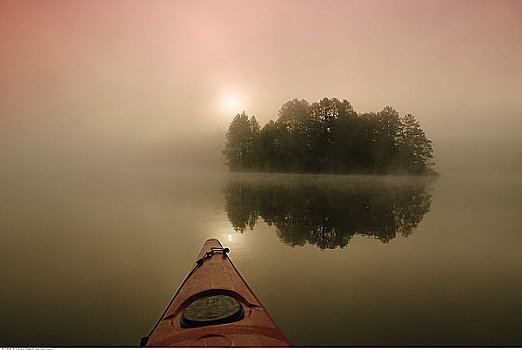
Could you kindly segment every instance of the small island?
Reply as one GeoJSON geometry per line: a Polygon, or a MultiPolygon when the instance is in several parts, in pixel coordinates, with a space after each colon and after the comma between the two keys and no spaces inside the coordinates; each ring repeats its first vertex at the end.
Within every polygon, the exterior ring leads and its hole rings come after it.
{"type": "Polygon", "coordinates": [[[262,129],[254,116],[250,117],[244,112],[234,116],[227,131],[224,154],[230,171],[309,173],[422,175],[438,175],[434,169],[432,141],[427,138],[419,123],[412,114],[401,115],[389,105],[379,112],[357,113],[348,100],[325,97],[318,102],[310,103],[303,99],[294,99],[283,104],[278,113],[276,121],[270,120],[262,129]]]}

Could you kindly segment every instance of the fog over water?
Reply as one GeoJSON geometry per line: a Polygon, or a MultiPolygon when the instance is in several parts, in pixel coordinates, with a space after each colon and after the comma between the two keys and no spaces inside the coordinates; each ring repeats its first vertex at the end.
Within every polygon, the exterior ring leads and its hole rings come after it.
{"type": "Polygon", "coordinates": [[[522,345],[518,326],[522,321],[519,298],[522,292],[522,235],[520,229],[522,162],[522,2],[518,1],[165,1],[1,1],[0,6],[0,252],[4,260],[0,266],[0,346],[134,346],[148,332],[187,273],[205,238],[216,237],[232,248],[231,258],[294,345],[522,345]],[[401,114],[413,113],[432,142],[439,179],[316,175],[228,174],[222,151],[229,122],[238,111],[254,114],[262,126],[276,115],[283,102],[296,98],[317,101],[325,96],[349,100],[357,112],[378,112],[389,104],[401,114]]]}
{"type": "Polygon", "coordinates": [[[519,82],[522,76],[521,4],[517,1],[484,2],[462,1],[415,2],[341,1],[230,2],[226,1],[193,3],[186,1],[146,3],[140,1],[71,3],[66,1],[35,2],[4,1],[1,6],[0,35],[2,39],[0,150],[4,165],[7,156],[12,166],[46,160],[60,165],[65,161],[85,163],[102,159],[118,162],[145,160],[162,166],[215,168],[221,162],[222,137],[233,115],[242,110],[255,115],[262,124],[274,118],[282,103],[295,97],[314,101],[326,96],[348,99],[358,112],[377,111],[390,104],[402,114],[413,113],[434,143],[435,160],[441,174],[517,174],[521,173],[522,88],[519,82]],[[235,99],[234,105],[226,106],[227,99],[235,99]]]}

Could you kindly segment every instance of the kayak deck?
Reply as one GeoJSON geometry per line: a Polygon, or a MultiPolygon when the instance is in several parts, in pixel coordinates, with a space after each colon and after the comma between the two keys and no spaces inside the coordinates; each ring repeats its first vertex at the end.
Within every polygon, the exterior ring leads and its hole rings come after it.
{"type": "Polygon", "coordinates": [[[291,346],[288,340],[278,328],[267,312],[243,279],[227,255],[228,249],[224,249],[218,239],[210,239],[205,242],[192,271],[182,285],[168,307],[162,318],[146,341],[145,347],[227,347],[231,346],[242,347],[284,347],[291,346]]]}

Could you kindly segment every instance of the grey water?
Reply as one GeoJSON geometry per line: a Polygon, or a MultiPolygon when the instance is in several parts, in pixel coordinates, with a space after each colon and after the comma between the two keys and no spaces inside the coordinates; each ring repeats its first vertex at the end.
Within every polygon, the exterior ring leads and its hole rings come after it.
{"type": "Polygon", "coordinates": [[[190,269],[205,239],[215,237],[231,249],[230,258],[292,344],[298,346],[468,345],[477,346],[522,345],[522,219],[522,177],[453,177],[427,178],[207,173],[104,166],[95,171],[46,169],[32,174],[3,171],[0,176],[0,279],[0,345],[5,346],[138,346],[140,338],[149,332],[190,269]]]}

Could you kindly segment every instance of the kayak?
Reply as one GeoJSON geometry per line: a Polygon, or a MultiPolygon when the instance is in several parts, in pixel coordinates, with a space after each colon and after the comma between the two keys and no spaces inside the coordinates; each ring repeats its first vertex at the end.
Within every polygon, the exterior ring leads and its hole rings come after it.
{"type": "Polygon", "coordinates": [[[204,244],[194,266],[156,325],[147,337],[142,338],[140,346],[151,347],[286,347],[291,345],[236,269],[228,256],[229,249],[223,247],[217,239],[208,239],[204,244]]]}

